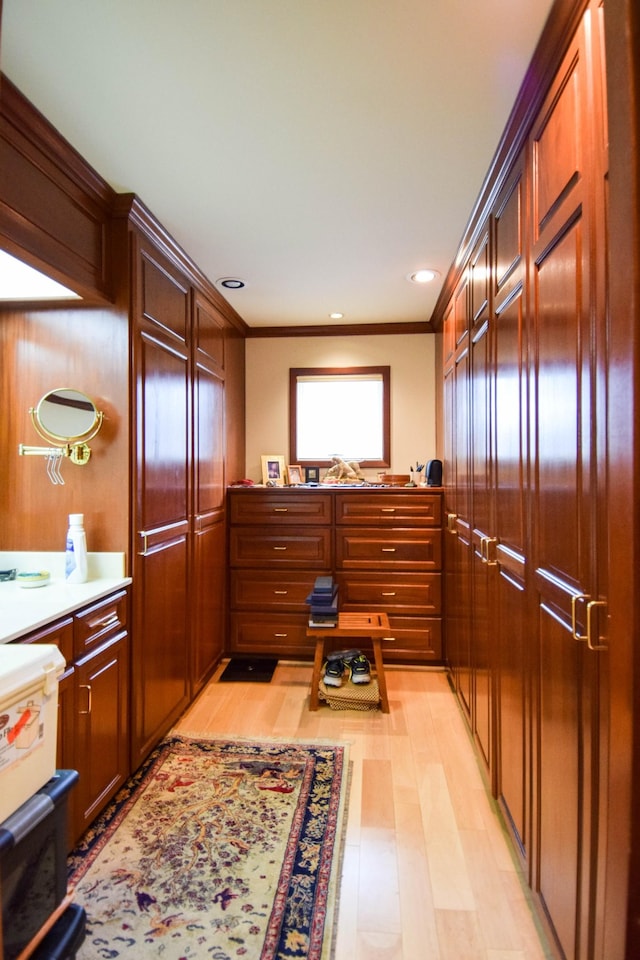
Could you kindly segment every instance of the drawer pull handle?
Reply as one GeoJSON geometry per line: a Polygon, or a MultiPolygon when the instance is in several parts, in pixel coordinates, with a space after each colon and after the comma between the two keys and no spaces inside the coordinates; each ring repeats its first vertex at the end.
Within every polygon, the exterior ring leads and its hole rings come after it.
{"type": "Polygon", "coordinates": [[[288,592],[287,590],[275,590],[273,591],[274,595],[281,595],[285,596],[289,593],[288,592]]]}
{"type": "Polygon", "coordinates": [[[275,507],[273,512],[277,512],[284,513],[288,512],[288,508],[286,507],[275,507]]]}
{"type": "Polygon", "coordinates": [[[383,591],[381,595],[387,597],[392,597],[396,596],[396,592],[395,591],[391,591],[385,592],[383,591]]]}
{"type": "Polygon", "coordinates": [[[381,512],[386,513],[395,513],[396,508],[392,507],[383,507],[382,509],[381,507],[381,512]]]}
{"type": "Polygon", "coordinates": [[[383,553],[384,552],[394,553],[396,552],[396,548],[392,547],[390,548],[381,548],[383,553]]]}
{"type": "Polygon", "coordinates": [[[289,635],[286,633],[276,633],[273,635],[277,638],[285,638],[289,635]]]}
{"type": "Polygon", "coordinates": [[[91,714],[92,706],[92,690],[91,685],[79,685],[79,689],[83,689],[87,690],[88,694],[87,703],[87,710],[80,710],[79,713],[81,715],[87,715],[91,714]]]}
{"type": "Polygon", "coordinates": [[[91,630],[101,630],[116,624],[120,621],[117,612],[113,612],[99,620],[95,621],[90,624],[91,630]]]}
{"type": "Polygon", "coordinates": [[[288,547],[284,546],[275,546],[273,547],[274,551],[286,551],[288,547]]]}

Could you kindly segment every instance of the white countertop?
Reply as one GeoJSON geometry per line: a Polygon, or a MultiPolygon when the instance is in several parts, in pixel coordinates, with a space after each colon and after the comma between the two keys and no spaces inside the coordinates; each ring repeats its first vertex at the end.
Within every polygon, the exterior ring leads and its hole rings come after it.
{"type": "Polygon", "coordinates": [[[0,570],[16,569],[20,572],[40,570],[48,570],[52,576],[46,585],[29,589],[21,588],[16,580],[0,582],[0,643],[6,643],[86,606],[131,583],[131,578],[124,576],[124,554],[88,554],[89,580],[83,584],[68,584],[64,578],[64,554],[0,552],[0,570]]]}

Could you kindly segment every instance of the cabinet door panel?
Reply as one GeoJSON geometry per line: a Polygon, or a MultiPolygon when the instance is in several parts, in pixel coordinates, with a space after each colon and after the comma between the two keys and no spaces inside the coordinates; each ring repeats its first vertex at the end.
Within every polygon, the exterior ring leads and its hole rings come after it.
{"type": "Polygon", "coordinates": [[[224,381],[204,367],[196,365],[194,373],[194,410],[193,414],[194,450],[194,508],[196,520],[215,511],[222,511],[224,504],[224,381]]]}
{"type": "Polygon", "coordinates": [[[78,785],[76,807],[79,812],[78,825],[82,831],[88,826],[97,813],[126,780],[129,772],[129,760],[127,730],[128,722],[129,663],[127,635],[118,635],[98,650],[76,664],[77,692],[77,728],[78,764],[81,774],[78,785]]]}
{"type": "Polygon", "coordinates": [[[225,523],[223,518],[209,524],[199,524],[193,538],[194,557],[192,580],[192,599],[190,611],[192,664],[192,696],[199,690],[221,656],[224,648],[226,569],[226,546],[225,523]]]}

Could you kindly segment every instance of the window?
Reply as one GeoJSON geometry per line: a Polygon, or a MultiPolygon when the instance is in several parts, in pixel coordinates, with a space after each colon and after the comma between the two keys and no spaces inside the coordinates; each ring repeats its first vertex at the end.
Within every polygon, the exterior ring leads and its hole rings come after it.
{"type": "Polygon", "coordinates": [[[358,460],[363,467],[388,467],[390,463],[390,367],[324,368],[291,368],[290,373],[290,461],[300,464],[330,465],[332,457],[337,455],[346,460],[358,460]]]}

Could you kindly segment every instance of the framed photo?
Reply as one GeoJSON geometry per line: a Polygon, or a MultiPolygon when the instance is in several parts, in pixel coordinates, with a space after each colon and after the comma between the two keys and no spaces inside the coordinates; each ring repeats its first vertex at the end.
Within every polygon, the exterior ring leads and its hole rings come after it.
{"type": "Polygon", "coordinates": [[[285,469],[284,456],[280,455],[262,455],[261,459],[262,465],[262,477],[264,485],[284,485],[285,481],[285,469]]]}
{"type": "Polygon", "coordinates": [[[320,468],[317,466],[305,466],[304,470],[305,480],[306,483],[318,483],[320,479],[320,468]]]}
{"type": "Polygon", "coordinates": [[[303,483],[302,470],[300,465],[287,465],[288,483],[291,485],[295,485],[303,483]]]}

